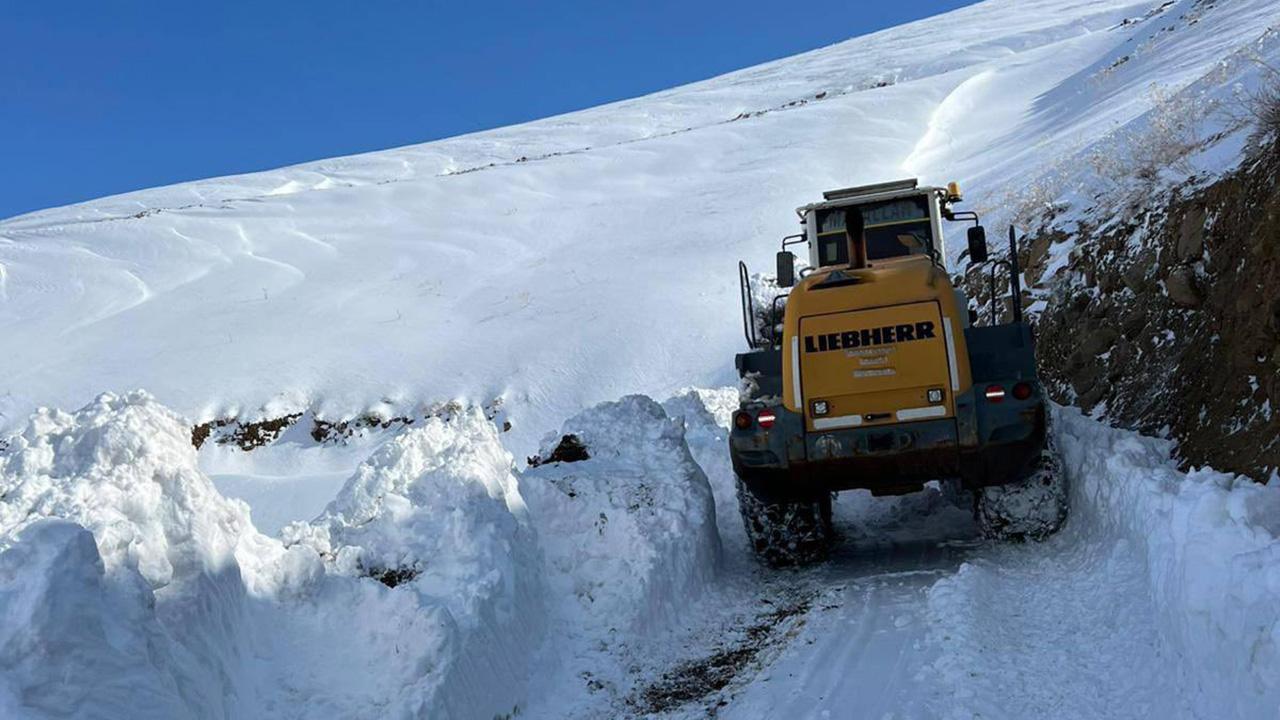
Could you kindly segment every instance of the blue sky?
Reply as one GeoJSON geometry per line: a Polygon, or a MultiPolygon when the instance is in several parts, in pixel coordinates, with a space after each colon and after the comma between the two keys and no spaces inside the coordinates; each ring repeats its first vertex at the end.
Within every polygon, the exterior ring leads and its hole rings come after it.
{"type": "Polygon", "coordinates": [[[0,217],[141,188],[410,144],[506,125],[648,93],[796,53],[969,4],[963,0],[881,2],[822,0],[710,2],[570,2],[353,0],[282,0],[191,2],[136,0],[15,0],[0,10],[0,217]]]}

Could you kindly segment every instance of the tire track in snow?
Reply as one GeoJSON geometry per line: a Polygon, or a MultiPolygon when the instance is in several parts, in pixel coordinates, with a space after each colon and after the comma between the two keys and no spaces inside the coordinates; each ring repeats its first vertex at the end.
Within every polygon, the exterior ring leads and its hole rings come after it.
{"type": "Polygon", "coordinates": [[[920,678],[932,678],[930,708],[934,716],[952,718],[1132,718],[1187,717],[1190,713],[1166,669],[1175,663],[1162,646],[1154,621],[1155,612],[1142,560],[1128,542],[1103,543],[1069,532],[1040,545],[994,546],[928,591],[929,642],[941,652],[920,678]]]}
{"type": "MultiPolygon", "coordinates": [[[[938,580],[954,574],[981,546],[972,539],[976,531],[966,511],[947,504],[922,503],[916,497],[876,500],[856,495],[840,522],[846,534],[859,535],[845,540],[827,564],[804,573],[818,594],[802,630],[776,658],[730,696],[716,716],[730,718],[821,717],[918,717],[923,707],[917,674],[932,657],[925,645],[928,589],[938,580]],[[884,514],[868,522],[865,513],[884,514]],[[893,512],[894,505],[905,512],[893,512]]],[[[693,710],[681,717],[704,717],[693,710]]]]}

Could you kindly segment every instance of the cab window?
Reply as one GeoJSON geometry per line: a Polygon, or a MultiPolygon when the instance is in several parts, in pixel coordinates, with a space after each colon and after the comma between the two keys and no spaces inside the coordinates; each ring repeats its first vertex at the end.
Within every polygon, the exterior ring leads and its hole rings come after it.
{"type": "Polygon", "coordinates": [[[867,260],[874,261],[919,254],[930,254],[934,246],[928,196],[918,196],[871,203],[849,208],[835,208],[817,212],[817,235],[819,264],[823,266],[849,264],[846,232],[848,212],[862,212],[867,260]]]}
{"type": "Polygon", "coordinates": [[[817,212],[817,237],[819,261],[819,266],[838,265],[845,265],[849,264],[846,230],[846,209],[838,208],[817,212]]]}

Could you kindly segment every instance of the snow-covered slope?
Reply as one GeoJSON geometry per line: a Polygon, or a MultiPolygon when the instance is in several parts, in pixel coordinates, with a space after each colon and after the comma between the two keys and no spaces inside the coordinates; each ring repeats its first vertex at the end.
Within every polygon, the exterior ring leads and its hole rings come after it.
{"type": "Polygon", "coordinates": [[[25,717],[603,717],[645,715],[951,717],[1275,717],[1280,710],[1280,590],[1277,489],[1207,470],[1182,473],[1168,460],[1169,444],[1106,428],[1068,409],[1057,413],[1056,431],[1073,487],[1074,515],[1064,532],[1043,545],[982,544],[954,494],[938,488],[897,500],[842,494],[836,512],[844,541],[827,567],[777,575],[758,571],[737,521],[724,437],[735,398],[731,354],[741,346],[734,260],[766,264],[798,206],[830,187],[917,174],[931,182],[961,179],[993,228],[1048,200],[1092,205],[1173,128],[1196,136],[1193,169],[1214,174],[1236,163],[1247,127],[1207,114],[1259,80],[1251,54],[1277,58],[1275,1],[992,0],[954,13],[660,94],[512,128],[390,151],[125,195],[0,221],[0,716],[25,717]],[[246,421],[303,413],[336,421],[364,413],[415,418],[334,448],[291,426],[278,444],[253,452],[191,444],[193,422],[236,416],[246,421]],[[516,456],[548,457],[567,433],[587,446],[576,462],[517,468],[516,456]],[[466,402],[424,418],[419,408],[451,399],[503,403],[498,422],[466,402]]]}
{"type": "Polygon", "coordinates": [[[991,0],[962,10],[674,90],[524,125],[412,147],[124,195],[0,221],[0,428],[14,429],[36,405],[77,407],[103,391],[143,387],[192,419],[276,416],[309,408],[335,418],[373,409],[392,414],[438,400],[505,398],[516,426],[512,440],[521,452],[532,450],[540,433],[587,405],[634,391],[664,396],[686,384],[724,384],[731,379],[731,355],[740,345],[733,264],[739,257],[761,267],[794,223],[792,209],[832,187],[916,174],[928,181],[964,180],[974,206],[999,208],[1025,180],[1147,111],[1156,101],[1215,70],[1226,88],[1241,70],[1220,71],[1220,62],[1257,39],[1278,12],[1270,1],[991,0]]]}

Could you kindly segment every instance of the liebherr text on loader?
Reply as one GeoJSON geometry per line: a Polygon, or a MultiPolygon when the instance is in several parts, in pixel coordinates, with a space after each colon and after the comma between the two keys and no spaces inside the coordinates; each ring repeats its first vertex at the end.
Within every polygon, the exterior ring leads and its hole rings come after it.
{"type": "Polygon", "coordinates": [[[735,357],[743,388],[729,443],[744,523],[757,553],[770,565],[801,563],[824,557],[831,538],[831,493],[860,488],[881,496],[919,491],[931,480],[958,481],[975,494],[975,514],[984,533],[995,537],[1041,539],[1056,530],[1067,516],[1066,490],[1049,437],[1047,401],[1036,373],[1033,332],[1022,316],[1015,234],[1011,231],[1008,264],[1011,295],[1008,322],[998,323],[993,279],[991,322],[980,327],[964,293],[953,285],[946,266],[944,223],[973,222],[967,233],[969,263],[988,263],[987,238],[976,214],[953,209],[961,200],[958,186],[926,187],[910,180],[826,192],[823,201],[799,208],[802,233],[784,239],[778,258],[777,285],[793,288],[767,307],[756,308],[747,268],[740,263],[745,333],[752,350],[735,357]],[[796,283],[794,256],[787,247],[807,244],[808,264],[796,283]]]}

